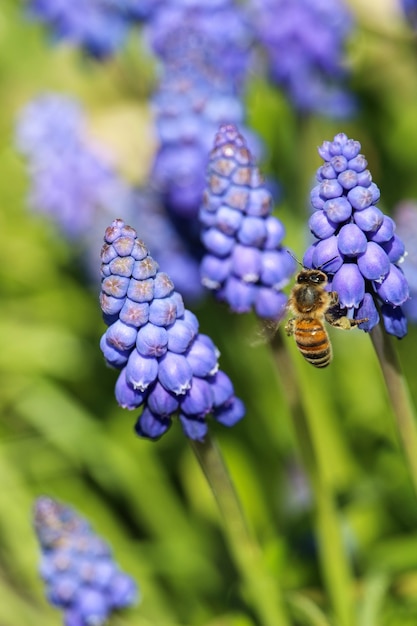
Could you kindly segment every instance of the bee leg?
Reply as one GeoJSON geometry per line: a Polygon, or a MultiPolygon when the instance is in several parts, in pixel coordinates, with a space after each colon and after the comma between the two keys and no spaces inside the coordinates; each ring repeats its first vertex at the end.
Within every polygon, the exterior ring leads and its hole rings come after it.
{"type": "Polygon", "coordinates": [[[337,305],[339,301],[339,297],[337,292],[333,291],[331,292],[329,292],[330,297],[329,308],[331,308],[337,305]]]}
{"type": "Polygon", "coordinates": [[[330,314],[326,314],[326,319],[328,323],[337,328],[345,330],[349,330],[354,327],[360,324],[368,321],[368,318],[354,319],[347,318],[346,316],[338,317],[333,316],[330,314]]]}
{"type": "Polygon", "coordinates": [[[285,330],[287,335],[290,336],[294,334],[295,330],[295,318],[290,318],[292,319],[289,319],[285,326],[285,330]]]}

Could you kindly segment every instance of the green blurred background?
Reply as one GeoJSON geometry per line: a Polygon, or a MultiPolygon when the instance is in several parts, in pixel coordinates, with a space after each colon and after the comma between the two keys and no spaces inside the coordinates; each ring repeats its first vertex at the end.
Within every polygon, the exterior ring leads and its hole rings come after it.
{"type": "MultiPolygon", "coordinates": [[[[61,623],[61,614],[47,604],[37,571],[38,549],[32,528],[31,511],[35,497],[46,493],[77,508],[112,545],[119,565],[138,580],[143,596],[142,604],[114,618],[114,624],[144,626],[249,626],[257,622],[240,594],[240,584],[213,499],[191,449],[177,424],[157,444],[138,439],[132,431],[136,415],[118,408],[112,392],[117,375],[105,365],[97,343],[104,329],[98,302],[98,285],[83,275],[76,249],[61,237],[50,222],[26,209],[28,182],[25,164],[13,146],[14,123],[19,109],[40,92],[52,90],[79,97],[86,106],[94,133],[114,151],[125,174],[134,181],[145,180],[155,144],[147,102],[153,79],[151,63],[128,52],[118,63],[103,65],[86,62],[72,49],[49,47],[44,30],[24,20],[21,3],[3,0],[0,9],[0,442],[0,626],[51,626],[61,623]],[[138,75],[126,85],[125,72],[138,75]]],[[[326,477],[336,497],[338,514],[346,550],[357,580],[358,626],[409,626],[417,624],[417,504],[379,366],[369,338],[359,331],[348,334],[331,331],[335,357],[330,369],[318,372],[302,361],[291,340],[286,341],[326,462],[326,477]]],[[[274,174],[283,186],[284,201],[276,210],[288,229],[287,243],[301,258],[305,245],[308,190],[319,161],[316,145],[342,131],[359,140],[382,198],[379,206],[388,214],[402,198],[417,198],[417,43],[388,2],[352,2],[360,27],[350,43],[349,59],[353,69],[352,87],[360,97],[361,109],[355,120],[343,124],[317,117],[299,121],[283,98],[254,75],[248,95],[249,123],[263,136],[269,152],[263,170],[274,174]]],[[[314,504],[300,460],[286,390],[267,345],[252,346],[257,327],[255,318],[234,316],[209,298],[194,309],[200,320],[200,329],[211,336],[221,351],[221,366],[230,376],[247,407],[247,417],[231,431],[211,423],[211,431],[218,439],[251,526],[263,549],[266,565],[287,594],[298,592],[326,610],[325,590],[318,563],[314,524],[314,504]]],[[[417,328],[411,327],[406,338],[395,343],[415,404],[417,400],[417,328]]],[[[293,616],[294,624],[314,623],[301,615],[293,616]]]]}

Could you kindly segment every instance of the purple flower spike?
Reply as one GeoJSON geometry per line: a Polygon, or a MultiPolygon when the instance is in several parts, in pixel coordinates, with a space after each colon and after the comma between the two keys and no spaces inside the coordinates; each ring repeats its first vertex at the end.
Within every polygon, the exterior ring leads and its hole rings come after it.
{"type": "Polygon", "coordinates": [[[360,324],[361,330],[370,331],[381,319],[388,333],[401,338],[407,333],[406,320],[401,308],[409,300],[409,286],[406,277],[398,265],[404,258],[405,247],[399,235],[395,233],[396,225],[393,219],[385,215],[376,205],[380,196],[379,189],[373,181],[365,157],[359,152],[361,147],[359,142],[351,140],[344,133],[340,133],[331,141],[324,141],[318,152],[325,162],[317,171],[317,184],[311,192],[311,203],[314,209],[309,221],[310,229],[316,240],[305,252],[303,262],[306,267],[319,268],[327,273],[332,290],[338,293],[341,313],[351,315],[355,319],[369,318],[367,322],[360,324]]]}
{"type": "Polygon", "coordinates": [[[417,202],[409,200],[398,203],[394,214],[397,225],[397,233],[387,245],[382,244],[390,257],[391,262],[396,263],[392,257],[394,254],[398,257],[397,261],[400,265],[409,284],[410,290],[410,299],[404,303],[403,308],[408,320],[414,323],[417,323],[417,202]],[[397,240],[401,236],[402,251],[398,246],[397,240]]]}
{"type": "MultiPolygon", "coordinates": [[[[344,57],[344,48],[353,26],[353,19],[347,4],[341,0],[251,0],[254,26],[258,39],[265,49],[271,77],[286,93],[293,107],[302,113],[311,112],[337,117],[345,117],[352,114],[355,107],[353,98],[344,88],[343,83],[347,72],[344,57]]],[[[340,154],[333,148],[328,156],[336,156],[340,154]]],[[[355,149],[353,146],[349,153],[344,156],[348,159],[355,149]]]]}
{"type": "MultiPolygon", "coordinates": [[[[27,104],[18,116],[16,132],[16,141],[18,149],[27,159],[30,176],[30,185],[28,203],[31,209],[47,216],[57,224],[64,235],[72,240],[85,236],[87,230],[93,229],[98,212],[109,210],[113,212],[115,205],[122,210],[127,206],[129,195],[129,188],[119,176],[104,147],[98,145],[88,133],[86,116],[80,104],[75,99],[52,93],[45,93],[27,104]]],[[[114,273],[123,276],[123,270],[114,273]]],[[[84,22],[85,14],[82,20],[78,19],[80,24],[84,22]]]]}
{"type": "Polygon", "coordinates": [[[42,560],[40,572],[46,586],[46,596],[49,602],[63,611],[64,623],[68,625],[87,626],[94,624],[100,626],[104,624],[115,610],[130,606],[138,601],[138,590],[134,580],[119,569],[112,556],[110,547],[96,535],[86,520],[77,514],[73,509],[50,498],[44,496],[37,499],[34,508],[34,526],[39,542],[42,554],[42,560]]]}
{"type": "MultiPolygon", "coordinates": [[[[212,139],[220,123],[227,122],[242,123],[244,116],[242,101],[243,89],[250,59],[250,46],[252,35],[244,8],[231,0],[225,0],[220,2],[162,2],[153,19],[148,22],[145,34],[160,63],[160,82],[153,98],[153,105],[159,142],[159,149],[152,168],[152,183],[163,195],[170,212],[185,224],[197,216],[205,183],[204,174],[212,139]]],[[[239,227],[239,215],[227,210],[218,215],[218,228],[226,236],[234,233],[239,227]]],[[[221,193],[221,178],[213,178],[212,182],[215,193],[221,193]]],[[[227,245],[226,239],[217,243],[227,245]]]]}
{"type": "Polygon", "coordinates": [[[159,271],[156,263],[149,254],[144,243],[138,239],[135,230],[125,225],[123,220],[117,219],[106,230],[102,255],[102,285],[106,290],[113,279],[117,280],[120,264],[117,259],[123,259],[124,272],[130,267],[130,275],[122,277],[129,282],[122,293],[123,307],[111,307],[114,312],[110,320],[108,314],[109,306],[102,293],[100,298],[106,323],[110,321],[109,327],[101,339],[100,345],[108,365],[121,369],[115,388],[116,399],[120,406],[131,410],[144,407],[135,425],[135,431],[139,436],[156,440],[169,429],[173,416],[178,416],[186,437],[202,440],[207,431],[206,417],[210,414],[218,421],[229,427],[244,416],[243,404],[235,397],[232,385],[226,374],[218,370],[219,352],[209,337],[198,332],[199,326],[196,316],[185,308],[182,299],[167,274],[159,271]],[[120,317],[125,309],[131,310],[131,324],[126,318],[122,321],[120,317]],[[146,302],[137,302],[138,294],[148,294],[146,302]],[[142,306],[147,306],[147,315],[143,314],[142,306]],[[134,316],[135,309],[141,312],[134,316]]]}
{"type": "MultiPolygon", "coordinates": [[[[86,54],[98,60],[103,60],[118,52],[125,42],[131,23],[149,17],[153,8],[148,0],[73,0],[69,2],[58,2],[54,0],[30,0],[28,7],[29,16],[47,25],[51,31],[55,42],[65,41],[79,48],[86,54]]],[[[154,6],[159,5],[159,0],[150,0],[154,6]]]]}
{"type": "Polygon", "coordinates": [[[215,292],[218,299],[226,301],[234,312],[243,313],[254,309],[258,316],[279,319],[285,312],[282,304],[283,296],[282,289],[287,285],[295,269],[295,262],[282,245],[285,230],[281,222],[272,215],[272,197],[262,182],[259,171],[243,137],[233,124],[221,125],[210,156],[207,174],[207,185],[200,213],[203,230],[201,238],[207,252],[201,263],[202,284],[215,292]],[[239,214],[239,221],[234,217],[233,224],[239,223],[239,229],[230,229],[226,235],[223,229],[223,215],[239,214]],[[208,226],[205,217],[208,211],[217,216],[213,225],[208,226]]]}

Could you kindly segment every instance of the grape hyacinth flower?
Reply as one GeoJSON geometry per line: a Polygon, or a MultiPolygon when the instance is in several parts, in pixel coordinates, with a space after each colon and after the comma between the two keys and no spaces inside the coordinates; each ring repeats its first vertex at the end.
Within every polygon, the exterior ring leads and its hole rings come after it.
{"type": "MultiPolygon", "coordinates": [[[[48,25],[54,40],[59,42],[66,41],[75,46],[80,48],[88,55],[100,60],[115,54],[124,44],[128,33],[130,22],[133,17],[134,3],[123,0],[116,2],[109,0],[29,0],[28,12],[30,17],[48,25]]],[[[146,10],[142,16],[147,17],[146,10]]]]}
{"type": "Polygon", "coordinates": [[[403,12],[411,27],[415,30],[417,30],[417,0],[400,0],[400,5],[403,12]]]}
{"type": "Polygon", "coordinates": [[[381,315],[386,331],[400,338],[407,333],[406,319],[401,307],[409,297],[408,283],[399,265],[402,261],[405,249],[403,241],[395,232],[396,226],[392,218],[385,215],[376,205],[380,196],[379,187],[374,183],[365,158],[360,152],[361,146],[359,142],[348,138],[345,133],[340,133],[331,141],[325,141],[318,150],[325,163],[317,171],[318,184],[311,190],[311,203],[315,210],[309,219],[309,227],[316,240],[307,250],[303,262],[307,268],[322,268],[329,276],[329,289],[338,292],[340,307],[353,319],[368,318],[368,322],[358,325],[362,330],[369,331],[378,323],[381,315]]]}
{"type": "Polygon", "coordinates": [[[42,553],[40,575],[45,582],[47,599],[53,605],[63,610],[65,626],[100,626],[105,623],[112,612],[132,605],[138,601],[138,592],[136,584],[132,578],[121,571],[112,556],[110,547],[94,532],[88,522],[68,506],[60,503],[49,497],[43,496],[37,499],[34,508],[34,526],[42,553]]]}
{"type": "Polygon", "coordinates": [[[401,266],[410,288],[410,299],[404,303],[403,309],[409,321],[417,323],[417,202],[414,200],[406,200],[401,202],[395,207],[394,212],[395,221],[397,225],[397,233],[401,238],[405,245],[406,254],[404,256],[404,260],[401,266]]]}
{"type": "Polygon", "coordinates": [[[157,439],[169,429],[173,416],[178,415],[185,435],[194,440],[203,440],[208,430],[206,418],[211,413],[215,420],[226,426],[232,426],[244,416],[243,403],[235,397],[232,384],[226,374],[218,369],[218,351],[209,337],[198,332],[199,325],[196,316],[184,307],[183,301],[168,275],[160,270],[134,229],[117,218],[106,231],[101,255],[102,263],[102,284],[100,303],[108,328],[102,337],[100,345],[108,365],[121,369],[114,392],[119,405],[130,410],[144,407],[135,427],[138,435],[146,438],[157,439]]]}
{"type": "Polygon", "coordinates": [[[31,183],[28,202],[33,209],[50,216],[59,226],[62,232],[71,239],[77,238],[92,227],[98,209],[111,210],[113,215],[115,206],[121,211],[129,200],[129,190],[114,170],[110,158],[101,147],[96,146],[88,136],[85,115],[80,105],[75,99],[52,93],[45,93],[32,101],[21,111],[17,123],[16,138],[17,148],[27,158],[31,183]]]}
{"type": "Polygon", "coordinates": [[[232,310],[239,313],[247,312],[253,309],[259,317],[279,320],[285,313],[287,297],[282,290],[288,283],[295,269],[295,260],[281,244],[285,234],[284,225],[272,214],[272,199],[244,139],[233,124],[221,126],[215,138],[214,147],[210,155],[207,177],[207,185],[199,215],[202,226],[202,240],[207,252],[201,263],[201,275],[204,286],[216,292],[218,299],[227,302],[232,310]]]}
{"type": "Polygon", "coordinates": [[[299,112],[313,112],[334,117],[346,117],[353,114],[355,107],[353,97],[343,85],[347,74],[344,51],[347,39],[352,30],[353,22],[351,13],[343,0],[255,0],[251,0],[254,26],[258,39],[265,50],[272,80],[276,82],[285,92],[293,105],[299,112]]]}
{"type": "Polygon", "coordinates": [[[248,69],[251,35],[243,10],[232,0],[211,1],[189,0],[183,2],[168,3],[155,12],[154,17],[148,22],[146,31],[149,44],[159,62],[160,72],[159,86],[154,95],[152,102],[154,108],[159,146],[152,169],[151,179],[153,184],[164,196],[166,205],[171,212],[185,222],[194,223],[198,212],[204,187],[204,174],[212,138],[221,122],[243,123],[244,113],[242,94],[248,69]]]}
{"type": "Polygon", "coordinates": [[[169,268],[173,279],[185,297],[194,300],[200,299],[203,291],[199,276],[199,260],[189,247],[185,236],[175,228],[159,194],[148,188],[139,189],[125,181],[118,173],[104,148],[93,143],[88,133],[85,114],[78,100],[52,93],[42,95],[31,102],[24,108],[19,117],[16,132],[17,147],[27,159],[31,185],[28,204],[35,210],[48,215],[59,227],[62,233],[69,239],[80,244],[90,275],[97,279],[97,260],[90,257],[91,251],[101,244],[103,231],[116,213],[124,219],[138,226],[157,254],[162,268],[169,268]]]}

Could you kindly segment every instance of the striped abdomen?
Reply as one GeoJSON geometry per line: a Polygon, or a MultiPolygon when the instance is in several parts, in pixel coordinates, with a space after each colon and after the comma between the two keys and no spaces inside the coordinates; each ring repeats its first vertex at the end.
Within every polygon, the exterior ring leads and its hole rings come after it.
{"type": "Polygon", "coordinates": [[[328,366],[332,358],[332,350],[328,335],[322,322],[318,319],[298,319],[295,324],[294,335],[297,346],[301,353],[307,361],[316,367],[322,368],[328,366]]]}

